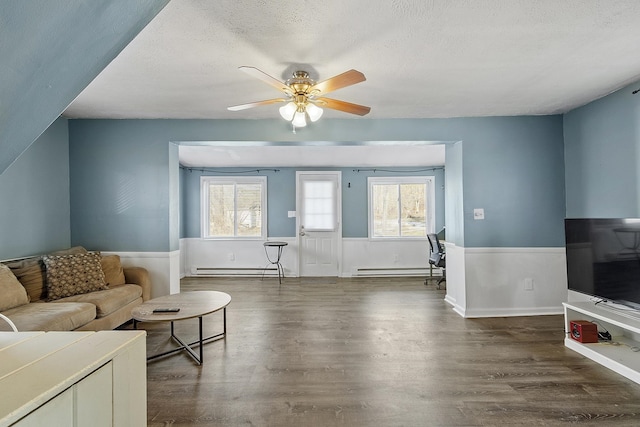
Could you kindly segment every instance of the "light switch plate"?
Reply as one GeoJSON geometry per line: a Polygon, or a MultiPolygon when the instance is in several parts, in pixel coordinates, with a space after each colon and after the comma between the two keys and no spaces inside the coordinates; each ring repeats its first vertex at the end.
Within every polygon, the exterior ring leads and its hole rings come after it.
{"type": "Polygon", "coordinates": [[[296,211],[288,211],[288,218],[295,218],[296,216],[296,211]]]}
{"type": "Polygon", "coordinates": [[[482,208],[476,208],[473,213],[474,215],[474,220],[483,220],[484,218],[484,209],[482,208]]]}

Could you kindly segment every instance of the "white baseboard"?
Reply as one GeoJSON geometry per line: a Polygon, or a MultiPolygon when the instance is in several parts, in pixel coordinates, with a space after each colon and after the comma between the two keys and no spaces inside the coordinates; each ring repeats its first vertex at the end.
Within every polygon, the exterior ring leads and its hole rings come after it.
{"type": "Polygon", "coordinates": [[[563,310],[562,307],[536,307],[538,308],[526,309],[517,308],[509,309],[500,308],[502,309],[468,309],[464,311],[464,317],[467,318],[500,317],[509,317],[530,316],[553,315],[563,314],[563,310]]]}

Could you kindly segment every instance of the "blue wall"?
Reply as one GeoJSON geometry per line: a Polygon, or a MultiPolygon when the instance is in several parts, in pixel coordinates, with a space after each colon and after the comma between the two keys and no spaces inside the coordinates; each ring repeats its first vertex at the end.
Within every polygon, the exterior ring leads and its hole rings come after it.
{"type": "Polygon", "coordinates": [[[564,179],[564,149],[562,134],[562,116],[527,117],[501,117],[464,119],[465,129],[463,140],[462,165],[464,197],[464,247],[564,247],[564,228],[565,202],[564,179]],[[485,220],[473,220],[474,208],[484,208],[485,220]]]}
{"type": "MultiPolygon", "coordinates": [[[[372,171],[355,171],[359,168],[277,168],[261,169],[259,173],[243,174],[241,176],[267,176],[268,237],[292,237],[296,235],[295,218],[288,218],[287,211],[296,211],[296,170],[334,170],[342,172],[342,216],[344,237],[368,237],[367,180],[368,176],[435,176],[436,214],[436,230],[441,229],[444,224],[444,173],[442,168],[435,170],[416,173],[406,173],[417,168],[381,168],[387,170],[392,170],[398,172],[372,171]]],[[[182,187],[183,205],[183,237],[201,237],[200,176],[214,176],[235,175],[231,172],[246,171],[257,168],[217,168],[215,173],[205,172],[195,169],[182,170],[183,183],[182,187]]]]}
{"type": "MultiPolygon", "coordinates": [[[[176,165],[169,148],[170,142],[193,141],[287,141],[301,143],[308,141],[462,141],[463,153],[461,168],[464,192],[463,220],[464,240],[465,247],[560,247],[564,245],[563,217],[565,213],[564,154],[561,116],[436,119],[392,119],[384,120],[356,119],[327,119],[294,134],[281,119],[259,120],[70,120],[72,243],[113,250],[146,251],[176,250],[180,244],[169,228],[175,214],[170,212],[177,177],[182,175],[169,171],[176,165]],[[473,208],[484,208],[486,220],[473,221],[473,208]]],[[[349,224],[354,235],[362,235],[362,225],[349,224]]],[[[188,225],[194,218],[184,218],[188,225]]],[[[191,235],[192,231],[184,229],[185,235],[191,235]]]]}
{"type": "MultiPolygon", "coordinates": [[[[309,140],[368,140],[419,140],[461,141],[447,149],[448,161],[456,160],[446,168],[464,183],[460,187],[448,176],[447,188],[455,192],[457,209],[462,209],[462,239],[456,237],[456,243],[469,247],[563,246],[564,174],[566,164],[566,217],[640,216],[638,181],[640,141],[640,95],[630,95],[634,85],[564,115],[564,125],[560,116],[414,120],[360,120],[328,121],[327,126],[296,135],[309,140]],[[486,221],[473,221],[473,207],[485,208],[486,221]]],[[[59,119],[9,168],[0,177],[0,195],[4,201],[0,207],[0,257],[8,258],[41,253],[75,244],[83,244],[91,248],[130,251],[168,251],[178,246],[177,237],[195,235],[189,226],[199,221],[185,216],[178,231],[176,219],[178,207],[184,212],[199,215],[199,210],[187,210],[188,198],[176,196],[178,175],[184,192],[189,172],[177,172],[176,149],[168,141],[211,140],[259,140],[273,134],[273,140],[283,141],[294,137],[288,129],[281,129],[279,121],[141,120],[71,120],[59,119]]],[[[345,225],[355,237],[363,234],[364,224],[345,225]]],[[[291,230],[285,227],[274,230],[274,234],[291,235],[291,230]]],[[[283,173],[276,178],[291,182],[283,173]]],[[[447,236],[455,232],[449,225],[447,236]]],[[[291,194],[287,205],[294,205],[291,194]]],[[[345,201],[354,197],[347,192],[345,201]]]]}
{"type": "Polygon", "coordinates": [[[633,96],[631,92],[640,86],[636,83],[601,99],[565,114],[564,122],[567,217],[640,217],[640,186],[638,173],[640,169],[640,93],[633,96]]]}
{"type": "Polygon", "coordinates": [[[153,252],[178,250],[179,245],[179,227],[175,221],[179,221],[177,148],[167,140],[168,122],[164,121],[155,122],[151,121],[121,120],[71,120],[69,128],[69,146],[71,191],[71,241],[73,245],[81,245],[97,250],[153,252]]]}
{"type": "Polygon", "coordinates": [[[6,170],[0,176],[0,252],[0,260],[40,254],[69,247],[70,243],[69,159],[67,120],[60,119],[55,122],[6,170]]]}
{"type": "Polygon", "coordinates": [[[448,144],[446,147],[446,164],[445,177],[446,185],[445,189],[446,209],[445,216],[446,232],[445,237],[447,241],[451,242],[460,247],[464,247],[464,227],[463,214],[464,210],[463,165],[462,141],[454,144],[448,144]]]}
{"type": "Polygon", "coordinates": [[[80,93],[156,15],[170,0],[125,0],[91,1],[3,0],[0,5],[0,174],[65,110],[80,93]]]}

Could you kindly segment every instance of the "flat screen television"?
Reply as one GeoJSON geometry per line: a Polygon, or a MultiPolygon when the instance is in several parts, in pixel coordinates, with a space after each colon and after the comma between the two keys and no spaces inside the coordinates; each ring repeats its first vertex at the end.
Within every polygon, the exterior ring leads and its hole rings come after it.
{"type": "Polygon", "coordinates": [[[625,305],[640,310],[640,218],[600,218],[596,219],[565,219],[566,255],[568,286],[570,290],[579,292],[605,300],[625,305]]]}

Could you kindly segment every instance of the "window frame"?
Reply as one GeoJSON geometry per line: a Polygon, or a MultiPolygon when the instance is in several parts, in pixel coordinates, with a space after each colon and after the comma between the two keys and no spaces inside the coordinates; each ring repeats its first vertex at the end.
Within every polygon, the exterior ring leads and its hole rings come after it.
{"type": "Polygon", "coordinates": [[[267,240],[267,176],[261,176],[241,177],[231,176],[202,176],[200,185],[201,201],[201,207],[200,211],[201,217],[201,238],[207,240],[267,240]],[[215,236],[209,235],[210,214],[209,203],[209,197],[210,195],[209,188],[211,184],[232,184],[236,185],[241,184],[256,184],[261,186],[261,210],[260,214],[261,228],[261,236],[238,236],[237,211],[237,201],[234,194],[234,211],[235,215],[234,222],[234,236],[215,236]]]}
{"type": "Polygon", "coordinates": [[[368,236],[369,240],[427,240],[427,234],[435,232],[436,225],[435,222],[435,205],[436,201],[435,192],[435,176],[430,175],[426,176],[412,176],[400,177],[396,176],[380,177],[367,177],[368,207],[368,236]],[[426,232],[424,236],[374,236],[374,210],[373,189],[374,185],[400,185],[403,184],[426,184],[425,189],[425,206],[426,232]]]}

